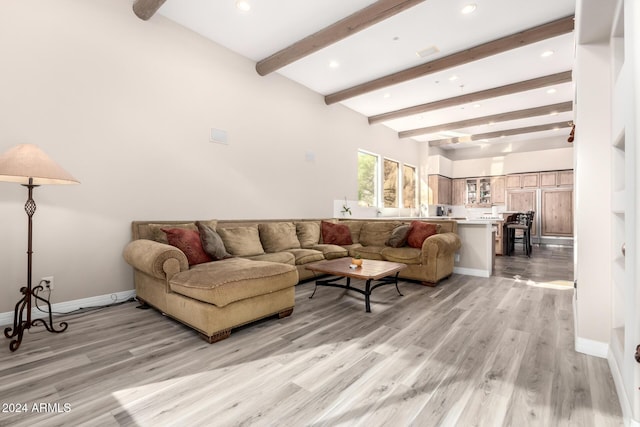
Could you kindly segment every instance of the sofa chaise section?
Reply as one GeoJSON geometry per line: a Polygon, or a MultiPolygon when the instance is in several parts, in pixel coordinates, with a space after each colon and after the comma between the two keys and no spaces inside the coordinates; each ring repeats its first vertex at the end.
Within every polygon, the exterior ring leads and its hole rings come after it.
{"type": "Polygon", "coordinates": [[[136,221],[132,224],[133,239],[124,250],[124,258],[134,269],[134,281],[138,300],[195,329],[211,344],[229,336],[232,329],[259,319],[276,315],[283,317],[290,315],[295,305],[295,286],[298,282],[298,273],[296,267],[288,263],[232,258],[189,266],[186,255],[178,248],[151,238],[163,239],[156,231],[165,227],[191,227],[192,223],[175,221],[163,222],[150,222],[136,221]]]}

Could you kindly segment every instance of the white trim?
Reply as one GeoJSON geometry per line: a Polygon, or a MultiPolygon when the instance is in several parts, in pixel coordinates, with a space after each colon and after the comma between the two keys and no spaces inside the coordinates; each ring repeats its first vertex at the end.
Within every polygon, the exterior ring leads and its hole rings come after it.
{"type": "Polygon", "coordinates": [[[453,272],[459,274],[474,276],[487,278],[491,276],[491,272],[487,270],[475,269],[471,268],[459,267],[454,267],[454,268],[453,272]]]}
{"type": "Polygon", "coordinates": [[[629,400],[624,388],[624,384],[619,366],[612,352],[610,352],[607,358],[618,396],[621,407],[625,427],[640,427],[640,421],[633,419],[629,400]]]}
{"type": "Polygon", "coordinates": [[[601,358],[608,358],[609,353],[609,344],[607,343],[593,340],[577,337],[575,339],[575,350],[581,353],[601,358]]]}
{"type": "MultiPolygon", "coordinates": [[[[115,293],[75,300],[52,304],[52,311],[59,313],[67,313],[82,308],[97,307],[124,301],[136,296],[135,290],[129,290],[115,293]]],[[[0,313],[0,325],[9,325],[13,323],[14,319],[14,311],[9,312],[0,313]]],[[[35,308],[32,308],[32,319],[47,317],[47,314],[35,308]]]]}

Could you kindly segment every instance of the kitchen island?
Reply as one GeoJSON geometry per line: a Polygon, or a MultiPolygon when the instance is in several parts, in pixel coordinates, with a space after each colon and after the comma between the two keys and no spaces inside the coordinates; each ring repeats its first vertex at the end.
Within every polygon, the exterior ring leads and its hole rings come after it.
{"type": "Polygon", "coordinates": [[[454,268],[454,273],[483,277],[489,277],[492,275],[495,257],[495,231],[498,220],[483,220],[458,220],[458,234],[462,242],[462,246],[456,254],[454,268]]]}

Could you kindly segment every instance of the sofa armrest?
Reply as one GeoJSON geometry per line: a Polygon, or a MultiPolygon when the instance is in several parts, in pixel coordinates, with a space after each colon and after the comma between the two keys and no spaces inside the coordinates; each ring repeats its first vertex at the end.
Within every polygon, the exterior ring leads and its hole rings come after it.
{"type": "Polygon", "coordinates": [[[146,239],[138,239],[128,243],[124,250],[123,255],[126,261],[136,269],[141,271],[158,279],[167,280],[180,271],[184,271],[189,269],[188,261],[185,254],[180,250],[173,246],[146,239]]]}
{"type": "Polygon", "coordinates": [[[427,238],[422,245],[422,257],[423,263],[427,263],[429,259],[434,259],[439,257],[453,255],[461,246],[461,241],[458,235],[452,232],[446,232],[433,235],[427,238]]]}

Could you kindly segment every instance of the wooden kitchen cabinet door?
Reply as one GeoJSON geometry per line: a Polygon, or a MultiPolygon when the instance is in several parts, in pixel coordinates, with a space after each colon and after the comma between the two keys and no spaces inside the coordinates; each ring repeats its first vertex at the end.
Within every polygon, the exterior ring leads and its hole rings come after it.
{"type": "Polygon", "coordinates": [[[499,205],[505,204],[505,188],[506,190],[505,183],[505,177],[503,176],[491,177],[491,184],[492,198],[491,200],[492,204],[501,204],[499,205]]]}
{"type": "Polygon", "coordinates": [[[447,177],[438,176],[438,199],[437,203],[440,204],[451,205],[451,179],[447,177]]]}
{"type": "Polygon", "coordinates": [[[465,179],[452,179],[452,205],[458,206],[459,205],[464,205],[466,202],[466,183],[465,179]]]}
{"type": "Polygon", "coordinates": [[[541,209],[542,211],[541,220],[542,236],[558,236],[569,237],[573,236],[573,189],[543,189],[541,195],[541,209]]]}

